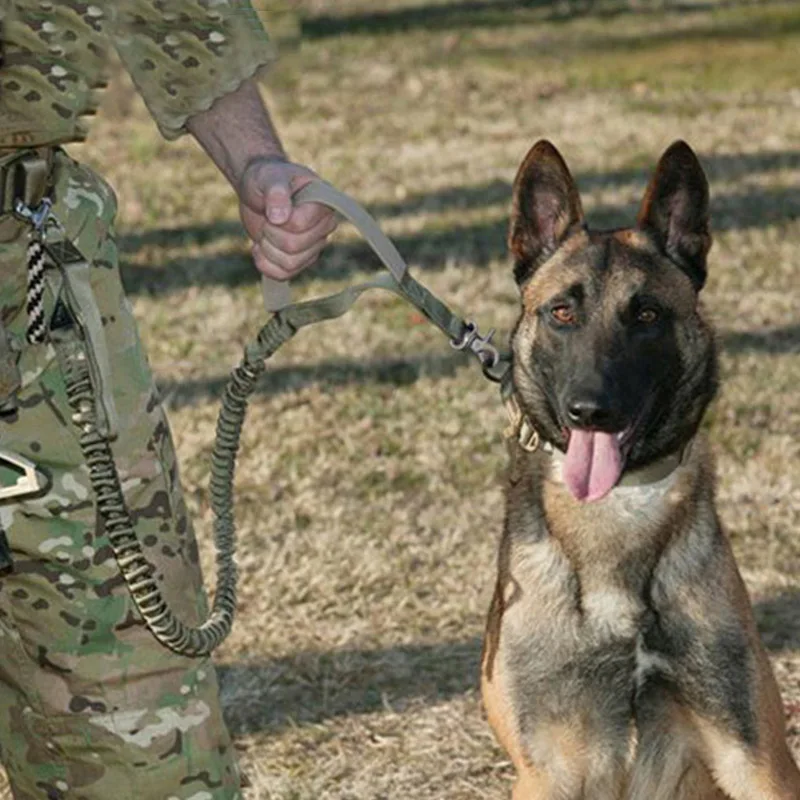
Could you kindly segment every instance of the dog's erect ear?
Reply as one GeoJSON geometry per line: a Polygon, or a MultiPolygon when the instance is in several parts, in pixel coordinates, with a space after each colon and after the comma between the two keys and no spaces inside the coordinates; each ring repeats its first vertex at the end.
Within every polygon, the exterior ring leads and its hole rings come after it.
{"type": "Polygon", "coordinates": [[[706,280],[706,258],[712,242],[709,226],[709,190],[705,174],[693,150],[684,142],[679,140],[673,143],[661,157],[645,194],[637,221],[638,226],[655,236],[657,242],[671,259],[687,273],[699,292],[706,280]]]}
{"type": "Polygon", "coordinates": [[[583,212],[577,187],[562,156],[551,143],[541,139],[531,148],[520,167],[514,182],[512,212],[508,240],[508,244],[515,260],[514,275],[519,285],[528,279],[539,265],[549,257],[577,226],[582,225],[584,221],[583,212]]]}

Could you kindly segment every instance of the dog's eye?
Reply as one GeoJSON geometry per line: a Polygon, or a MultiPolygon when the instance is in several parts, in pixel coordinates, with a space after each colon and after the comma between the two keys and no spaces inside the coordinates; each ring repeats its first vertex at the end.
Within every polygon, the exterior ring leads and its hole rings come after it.
{"type": "Polygon", "coordinates": [[[562,324],[569,325],[574,324],[576,320],[575,312],[569,305],[559,305],[552,308],[550,313],[555,320],[562,324]]]}
{"type": "Polygon", "coordinates": [[[637,314],[636,318],[637,322],[647,325],[652,324],[658,320],[659,314],[655,309],[649,308],[642,308],[637,314]]]}

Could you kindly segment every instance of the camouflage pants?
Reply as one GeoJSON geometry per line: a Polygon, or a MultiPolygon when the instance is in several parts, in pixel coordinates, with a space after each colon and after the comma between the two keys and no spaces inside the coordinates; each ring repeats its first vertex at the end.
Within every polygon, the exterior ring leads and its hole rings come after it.
{"type": "MultiPolygon", "coordinates": [[[[16,799],[216,800],[240,798],[239,777],[228,733],[221,717],[215,671],[208,660],[179,657],[161,646],[145,628],[126,589],[94,507],[93,496],[66,402],[64,381],[51,343],[23,347],[20,363],[22,383],[16,415],[0,419],[0,447],[30,459],[49,480],[49,490],[40,497],[0,501],[0,523],[10,544],[15,568],[0,578],[0,749],[16,799]]],[[[103,320],[111,358],[113,389],[121,425],[113,448],[127,502],[148,559],[155,566],[169,604],[186,621],[195,622],[206,609],[196,544],[182,497],[170,433],[119,277],[113,230],[115,200],[111,189],[89,170],[59,154],[55,174],[56,213],[92,266],[92,285],[103,320]]],[[[0,307],[5,325],[14,339],[24,343],[25,233],[0,244],[0,307]]]]}

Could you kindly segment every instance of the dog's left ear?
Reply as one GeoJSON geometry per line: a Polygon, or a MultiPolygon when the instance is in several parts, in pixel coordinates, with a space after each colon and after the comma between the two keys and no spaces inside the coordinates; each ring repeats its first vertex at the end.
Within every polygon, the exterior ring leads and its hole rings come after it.
{"type": "Polygon", "coordinates": [[[682,140],[673,143],[661,157],[645,194],[637,221],[638,226],[652,234],[659,245],[672,260],[687,273],[698,291],[703,287],[707,275],[706,258],[712,242],[709,226],[709,190],[705,174],[693,150],[682,140]]]}

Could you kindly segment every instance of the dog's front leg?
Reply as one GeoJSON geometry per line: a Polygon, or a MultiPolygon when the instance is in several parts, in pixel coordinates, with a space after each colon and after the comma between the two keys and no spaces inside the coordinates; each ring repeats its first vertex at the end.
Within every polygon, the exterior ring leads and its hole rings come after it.
{"type": "Polygon", "coordinates": [[[671,706],[670,718],[680,721],[682,746],[691,745],[694,755],[730,800],[798,800],[800,796],[800,773],[787,747],[782,701],[768,658],[760,642],[746,590],[735,563],[730,545],[712,519],[699,521],[668,549],[655,571],[652,587],[653,619],[641,638],[639,690],[637,694],[637,715],[644,718],[653,713],[658,698],[668,693],[671,706]]]}
{"type": "MultiPolygon", "coordinates": [[[[527,550],[527,558],[518,562],[530,568],[538,562],[545,564],[553,592],[543,607],[540,602],[547,589],[548,579],[524,582],[537,588],[537,593],[524,591],[514,579],[499,582],[490,613],[482,665],[482,693],[488,719],[500,742],[510,756],[517,773],[512,800],[620,800],[623,796],[630,735],[630,695],[626,680],[617,677],[632,671],[632,645],[609,650],[605,644],[594,650],[581,634],[571,600],[554,587],[565,585],[558,577],[559,570],[567,568],[555,557],[536,556],[535,547],[527,550]]],[[[515,573],[519,576],[523,571],[521,565],[515,573]]]]}
{"type": "Polygon", "coordinates": [[[625,796],[626,800],[731,800],[721,790],[699,754],[699,742],[696,730],[683,705],[676,699],[673,689],[668,682],[661,682],[649,678],[637,694],[636,712],[637,738],[636,755],[630,771],[630,777],[625,796]]]}
{"type": "Polygon", "coordinates": [[[625,759],[621,755],[624,748],[617,742],[610,745],[604,736],[587,732],[580,719],[543,725],[536,733],[526,736],[520,758],[515,761],[518,773],[512,796],[513,800],[622,800],[625,783],[625,759]]]}

